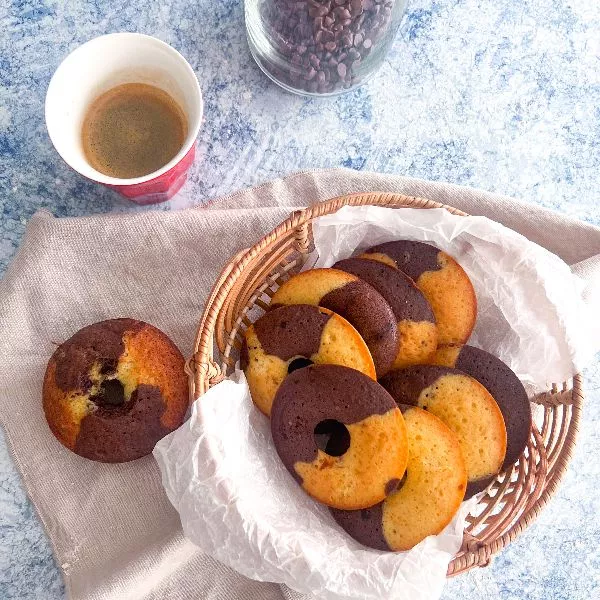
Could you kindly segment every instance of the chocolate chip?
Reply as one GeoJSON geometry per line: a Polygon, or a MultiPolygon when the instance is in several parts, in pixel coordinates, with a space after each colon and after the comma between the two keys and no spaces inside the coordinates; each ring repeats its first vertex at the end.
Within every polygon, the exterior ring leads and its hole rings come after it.
{"type": "Polygon", "coordinates": [[[118,360],[114,359],[106,359],[102,364],[100,371],[101,375],[108,375],[113,373],[117,370],[118,360]]]}
{"type": "Polygon", "coordinates": [[[400,483],[400,479],[395,478],[388,481],[385,487],[385,492],[386,496],[397,490],[400,483]]]}

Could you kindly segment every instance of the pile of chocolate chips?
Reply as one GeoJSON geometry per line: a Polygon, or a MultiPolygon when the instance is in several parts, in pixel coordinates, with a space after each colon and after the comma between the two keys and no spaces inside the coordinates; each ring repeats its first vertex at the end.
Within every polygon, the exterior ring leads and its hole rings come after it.
{"type": "Polygon", "coordinates": [[[260,9],[264,30],[281,59],[271,69],[275,78],[295,89],[316,93],[329,93],[349,87],[359,82],[362,77],[360,67],[389,27],[393,7],[395,0],[263,0],[260,9]]]}

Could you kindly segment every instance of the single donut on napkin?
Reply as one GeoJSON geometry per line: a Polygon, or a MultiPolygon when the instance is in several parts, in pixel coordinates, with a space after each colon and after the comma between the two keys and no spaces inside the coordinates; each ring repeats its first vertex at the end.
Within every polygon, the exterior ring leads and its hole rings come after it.
{"type": "Polygon", "coordinates": [[[518,460],[526,447],[530,436],[532,424],[532,415],[531,406],[525,389],[516,374],[501,360],[488,352],[471,346],[440,346],[431,360],[431,364],[457,368],[475,379],[485,387],[495,399],[503,415],[507,432],[507,448],[502,470],[506,470],[518,460]]]}
{"type": "Polygon", "coordinates": [[[428,536],[439,534],[448,524],[456,513],[463,499],[467,482],[467,473],[463,456],[457,437],[439,418],[417,407],[401,406],[407,429],[408,443],[408,460],[406,474],[398,488],[381,503],[371,508],[354,511],[331,510],[334,519],[349,535],[364,545],[383,551],[408,551],[428,536]]]}
{"type": "Polygon", "coordinates": [[[162,332],[148,323],[132,319],[112,319],[84,327],[56,349],[48,363],[43,384],[43,409],[51,431],[62,444],[79,455],[92,460],[111,463],[131,461],[151,453],[156,442],[182,424],[188,407],[189,394],[187,377],[184,371],[184,358],[171,340],[162,332]]]}
{"type": "Polygon", "coordinates": [[[420,242],[401,240],[374,246],[366,251],[360,257],[381,261],[400,270],[409,276],[423,293],[431,305],[436,319],[439,335],[439,344],[464,344],[468,339],[475,324],[477,312],[477,301],[473,286],[469,278],[458,262],[446,253],[431,245],[420,242]]]}
{"type": "Polygon", "coordinates": [[[288,373],[311,364],[338,364],[354,368],[375,380],[375,368],[368,348],[359,333],[342,317],[323,307],[303,304],[279,307],[266,313],[247,329],[241,352],[241,366],[245,373],[253,401],[262,413],[268,416],[277,390],[288,373]]]}
{"type": "Polygon", "coordinates": [[[458,370],[439,366],[421,365],[394,371],[382,378],[381,383],[390,393],[399,405],[403,404],[417,406],[430,412],[441,419],[457,436],[464,456],[467,469],[468,483],[465,498],[469,498],[489,484],[501,470],[506,452],[507,434],[503,417],[498,405],[486,388],[473,378],[458,370]]]}
{"type": "Polygon", "coordinates": [[[349,510],[371,507],[380,502],[397,487],[406,470],[408,445],[404,420],[392,397],[375,381],[351,368],[335,365],[313,365],[293,372],[284,380],[276,394],[271,413],[271,430],[276,450],[286,468],[308,494],[328,506],[349,510]]]}
{"type": "Polygon", "coordinates": [[[351,258],[335,262],[333,268],[348,272],[364,280],[379,292],[391,307],[398,322],[398,329],[400,337],[399,349],[393,365],[394,370],[413,364],[420,364],[428,362],[438,346],[438,332],[432,308],[423,294],[409,277],[401,271],[382,262],[360,258],[351,258]]]}
{"type": "Polygon", "coordinates": [[[327,308],[342,316],[351,323],[364,339],[372,355],[378,377],[386,373],[391,368],[398,351],[399,343],[399,336],[395,317],[391,308],[382,296],[371,286],[354,275],[335,269],[313,269],[296,274],[280,286],[272,298],[271,305],[275,307],[279,305],[304,304],[317,305],[327,308]]]}

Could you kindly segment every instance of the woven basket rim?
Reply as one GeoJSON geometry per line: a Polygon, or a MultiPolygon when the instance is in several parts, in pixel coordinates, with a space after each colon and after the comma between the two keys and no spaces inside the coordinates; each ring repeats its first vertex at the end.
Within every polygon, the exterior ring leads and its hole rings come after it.
{"type": "MultiPolygon", "coordinates": [[[[296,211],[263,237],[254,245],[241,251],[226,264],[216,281],[207,300],[196,334],[193,355],[185,365],[190,384],[190,397],[193,401],[226,376],[214,355],[215,330],[222,308],[235,287],[237,281],[248,266],[264,256],[281,240],[294,234],[294,244],[306,251],[311,235],[309,225],[315,218],[335,212],[344,206],[373,205],[397,209],[408,208],[442,208],[455,215],[468,216],[465,212],[448,205],[422,198],[389,192],[371,192],[345,195],[314,204],[304,209],[296,211]]],[[[539,453],[540,443],[544,449],[546,440],[536,431],[532,434],[538,446],[538,452],[543,469],[549,469],[542,487],[528,501],[523,512],[508,530],[483,544],[476,539],[466,541],[466,549],[452,560],[448,569],[448,576],[452,576],[475,567],[488,565],[493,556],[510,543],[532,523],[555,493],[571,459],[579,426],[583,396],[582,379],[581,374],[575,374],[572,381],[572,389],[568,389],[568,383],[554,384],[549,392],[540,395],[533,400],[544,406],[544,428],[548,441],[556,444],[549,459],[539,453]],[[566,413],[562,413],[562,423],[557,423],[556,412],[549,417],[547,411],[557,406],[570,407],[569,423],[565,426],[566,413]],[[554,440],[558,430],[558,443],[554,440]]]]}

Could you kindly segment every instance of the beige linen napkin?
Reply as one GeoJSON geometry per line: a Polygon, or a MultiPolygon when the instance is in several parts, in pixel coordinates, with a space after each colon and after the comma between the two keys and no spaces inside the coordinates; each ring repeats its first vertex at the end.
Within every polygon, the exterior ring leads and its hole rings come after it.
{"type": "Polygon", "coordinates": [[[23,244],[0,285],[0,419],[28,492],[44,524],[63,572],[68,596],[77,599],[173,599],[245,600],[299,598],[297,594],[277,585],[249,581],[201,553],[182,536],[179,519],[162,490],[158,469],[151,456],[124,465],[105,465],[88,461],[65,450],[51,435],[41,409],[41,386],[46,363],[56,346],[84,325],[106,318],[128,316],[149,321],[169,333],[186,356],[191,354],[194,334],[206,298],[221,268],[236,252],[252,244],[297,208],[345,193],[365,191],[390,191],[425,197],[455,206],[472,214],[488,216],[516,230],[560,256],[588,281],[587,301],[600,301],[600,229],[502,196],[450,185],[343,170],[303,172],[211,203],[208,207],[178,212],[157,212],[58,219],[43,211],[31,218],[23,244]]]}

